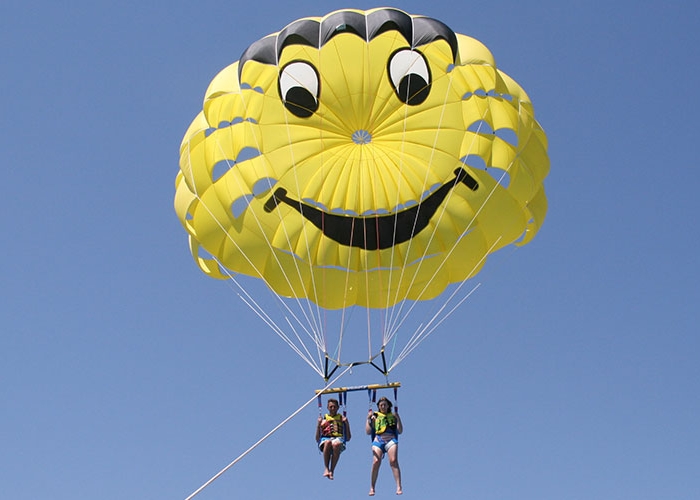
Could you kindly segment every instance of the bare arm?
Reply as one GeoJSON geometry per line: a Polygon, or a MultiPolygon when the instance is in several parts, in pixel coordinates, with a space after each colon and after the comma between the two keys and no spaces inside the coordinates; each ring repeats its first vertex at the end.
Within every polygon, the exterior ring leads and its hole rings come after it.
{"type": "Polygon", "coordinates": [[[403,432],[403,427],[401,419],[398,413],[398,411],[396,411],[395,415],[397,422],[397,433],[400,434],[403,432]]]}
{"type": "Polygon", "coordinates": [[[323,418],[319,417],[317,422],[315,438],[317,442],[319,442],[321,437],[321,427],[322,419],[323,418]]]}
{"type": "Polygon", "coordinates": [[[371,435],[374,423],[374,421],[375,417],[373,412],[370,408],[366,421],[365,428],[366,434],[371,435]]]}
{"type": "Polygon", "coordinates": [[[343,420],[343,421],[345,428],[345,438],[348,442],[351,438],[351,433],[349,421],[344,415],[343,420]]]}

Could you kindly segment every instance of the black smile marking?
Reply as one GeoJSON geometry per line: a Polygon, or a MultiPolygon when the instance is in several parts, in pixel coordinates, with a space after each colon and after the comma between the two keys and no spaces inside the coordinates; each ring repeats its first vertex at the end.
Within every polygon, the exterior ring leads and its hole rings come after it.
{"type": "Polygon", "coordinates": [[[327,213],[288,197],[285,189],[279,187],[264,205],[265,212],[270,213],[282,202],[291,207],[322,231],[324,235],[342,245],[362,248],[368,250],[385,249],[406,242],[422,231],[427,225],[452,188],[461,182],[474,192],[479,188],[478,182],[465,170],[457,168],[454,179],[444,184],[440,188],[419,204],[401,212],[394,214],[359,217],[351,217],[327,213]]]}

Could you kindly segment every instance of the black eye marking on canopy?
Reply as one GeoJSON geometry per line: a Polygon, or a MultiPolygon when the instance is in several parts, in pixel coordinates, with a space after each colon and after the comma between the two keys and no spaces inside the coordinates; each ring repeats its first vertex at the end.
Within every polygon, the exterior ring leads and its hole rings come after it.
{"type": "Polygon", "coordinates": [[[285,189],[279,187],[264,205],[265,212],[270,213],[281,203],[285,203],[322,231],[324,235],[342,245],[370,250],[385,249],[408,241],[424,229],[452,189],[459,183],[466,185],[471,191],[476,191],[479,186],[478,181],[462,168],[454,170],[455,178],[447,182],[419,204],[396,214],[379,215],[362,217],[352,217],[328,213],[288,197],[285,189]]]}
{"type": "Polygon", "coordinates": [[[428,64],[423,54],[418,51],[407,48],[396,50],[390,57],[387,64],[387,72],[391,83],[399,99],[404,103],[413,106],[423,103],[427,98],[430,92],[431,84],[431,76],[428,64]]]}
{"type": "Polygon", "coordinates": [[[278,86],[279,94],[286,108],[297,117],[304,118],[310,117],[319,107],[320,84],[320,78],[315,67],[308,62],[299,60],[300,61],[293,61],[284,66],[280,72],[278,82],[278,86]]]}

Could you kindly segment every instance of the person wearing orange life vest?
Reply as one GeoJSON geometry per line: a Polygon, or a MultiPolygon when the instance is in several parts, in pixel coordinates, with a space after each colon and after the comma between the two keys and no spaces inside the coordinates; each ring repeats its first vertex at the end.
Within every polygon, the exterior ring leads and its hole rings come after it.
{"type": "Polygon", "coordinates": [[[316,440],[319,444],[319,448],[323,455],[324,467],[324,471],[323,476],[329,479],[334,479],[333,474],[341,454],[345,449],[345,443],[351,439],[351,434],[349,422],[345,415],[338,414],[339,402],[335,399],[329,398],[327,404],[328,413],[318,419],[316,431],[316,440]]]}
{"type": "Polygon", "coordinates": [[[401,474],[398,459],[398,435],[402,433],[403,429],[402,423],[397,409],[396,413],[392,413],[392,402],[385,397],[381,397],[377,404],[378,412],[374,413],[370,408],[365,428],[367,434],[374,436],[372,443],[373,460],[371,471],[371,484],[369,495],[373,496],[375,492],[375,486],[380,466],[385,453],[388,455],[390,465],[396,484],[396,495],[402,495],[401,474]]]}

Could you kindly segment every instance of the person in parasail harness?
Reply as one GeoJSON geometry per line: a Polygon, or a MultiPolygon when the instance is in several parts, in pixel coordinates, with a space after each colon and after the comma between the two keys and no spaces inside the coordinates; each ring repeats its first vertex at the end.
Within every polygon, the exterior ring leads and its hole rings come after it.
{"type": "Polygon", "coordinates": [[[324,469],[323,476],[329,479],[334,479],[333,474],[341,453],[345,450],[346,445],[345,443],[351,439],[351,434],[349,422],[345,415],[338,414],[339,404],[338,400],[329,397],[327,404],[328,413],[318,419],[316,431],[316,438],[319,448],[323,455],[324,469]]]}
{"type": "Polygon", "coordinates": [[[389,462],[396,484],[396,495],[402,494],[401,475],[398,459],[398,435],[402,433],[403,429],[402,423],[397,409],[396,413],[392,413],[392,402],[385,397],[381,397],[377,404],[378,412],[374,413],[370,408],[366,424],[366,433],[373,436],[372,446],[373,458],[371,473],[371,484],[369,495],[373,496],[375,492],[375,486],[380,466],[385,453],[389,456],[389,462]]]}

